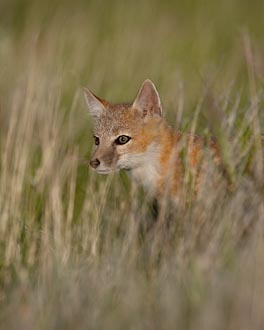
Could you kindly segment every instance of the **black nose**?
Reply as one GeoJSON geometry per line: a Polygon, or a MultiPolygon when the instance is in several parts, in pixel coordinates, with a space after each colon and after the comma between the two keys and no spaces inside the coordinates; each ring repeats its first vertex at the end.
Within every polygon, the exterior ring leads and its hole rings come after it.
{"type": "Polygon", "coordinates": [[[100,164],[99,158],[98,160],[97,158],[95,159],[90,161],[91,168],[92,166],[94,169],[98,167],[100,164]]]}

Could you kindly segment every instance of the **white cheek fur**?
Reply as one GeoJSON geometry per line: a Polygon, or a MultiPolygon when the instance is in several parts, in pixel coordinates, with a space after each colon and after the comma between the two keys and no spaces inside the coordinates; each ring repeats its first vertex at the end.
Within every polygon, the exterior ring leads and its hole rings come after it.
{"type": "Polygon", "coordinates": [[[154,185],[156,183],[159,176],[159,166],[160,168],[159,159],[159,148],[156,143],[152,143],[145,152],[141,153],[132,153],[121,155],[117,163],[117,167],[121,169],[129,169],[131,174],[134,179],[142,184],[148,188],[155,189],[154,185]]]}

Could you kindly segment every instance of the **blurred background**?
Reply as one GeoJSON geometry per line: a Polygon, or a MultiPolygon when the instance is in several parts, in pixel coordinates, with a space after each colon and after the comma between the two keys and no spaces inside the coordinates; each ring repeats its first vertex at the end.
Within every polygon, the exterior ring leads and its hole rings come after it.
{"type": "Polygon", "coordinates": [[[0,304],[0,324],[3,329],[100,329],[175,329],[176,324],[179,329],[261,329],[263,325],[263,209],[263,150],[260,145],[260,135],[263,131],[264,31],[264,2],[260,0],[178,0],[112,1],[94,0],[0,0],[0,304]],[[236,188],[229,194],[215,175],[200,200],[187,210],[175,213],[175,222],[170,231],[143,233],[137,224],[150,218],[143,191],[135,192],[125,174],[104,177],[91,172],[87,164],[92,146],[92,127],[82,92],[84,85],[112,103],[132,101],[145,78],[152,78],[160,94],[166,117],[173,127],[208,135],[219,135],[230,177],[236,188]],[[235,143],[227,143],[231,137],[235,143]]]}
{"type": "Polygon", "coordinates": [[[245,63],[245,50],[244,37],[248,33],[257,53],[255,63],[259,79],[263,79],[263,70],[261,58],[263,54],[263,42],[262,38],[263,24],[263,1],[251,1],[225,0],[220,2],[203,0],[171,1],[102,1],[49,1],[12,0],[1,1],[0,8],[1,21],[0,25],[2,74],[5,79],[6,89],[8,83],[14,85],[24,68],[28,73],[28,67],[45,68],[47,73],[63,80],[64,91],[68,97],[79,87],[86,85],[113,100],[132,98],[140,83],[147,77],[153,79],[161,91],[164,100],[170,108],[176,103],[180,83],[187,94],[186,100],[189,107],[195,103],[205,85],[209,80],[222,87],[235,83],[240,87],[246,88],[247,70],[245,63]]]}

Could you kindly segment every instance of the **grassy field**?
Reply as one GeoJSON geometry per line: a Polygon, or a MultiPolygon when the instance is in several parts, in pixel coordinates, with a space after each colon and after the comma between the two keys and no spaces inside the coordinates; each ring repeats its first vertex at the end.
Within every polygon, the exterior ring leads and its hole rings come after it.
{"type": "Polygon", "coordinates": [[[66,1],[0,0],[0,301],[0,329],[160,329],[264,329],[264,157],[260,134],[264,132],[264,38],[264,2],[255,0],[119,1],[88,1],[82,0],[66,1]],[[151,78],[158,88],[168,121],[177,129],[218,137],[226,170],[225,178],[211,166],[199,199],[175,211],[170,227],[161,226],[148,231],[143,229],[151,220],[151,213],[143,191],[132,186],[125,173],[101,176],[91,171],[88,165],[92,144],[92,128],[81,88],[87,86],[97,94],[112,102],[132,101],[145,78],[151,78]]]}

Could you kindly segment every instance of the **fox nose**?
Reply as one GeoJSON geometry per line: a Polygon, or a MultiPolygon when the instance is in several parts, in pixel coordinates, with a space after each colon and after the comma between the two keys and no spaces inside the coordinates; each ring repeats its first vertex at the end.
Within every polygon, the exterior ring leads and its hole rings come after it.
{"type": "Polygon", "coordinates": [[[90,161],[91,168],[92,166],[94,169],[98,167],[100,164],[99,158],[98,160],[97,158],[90,161]]]}

